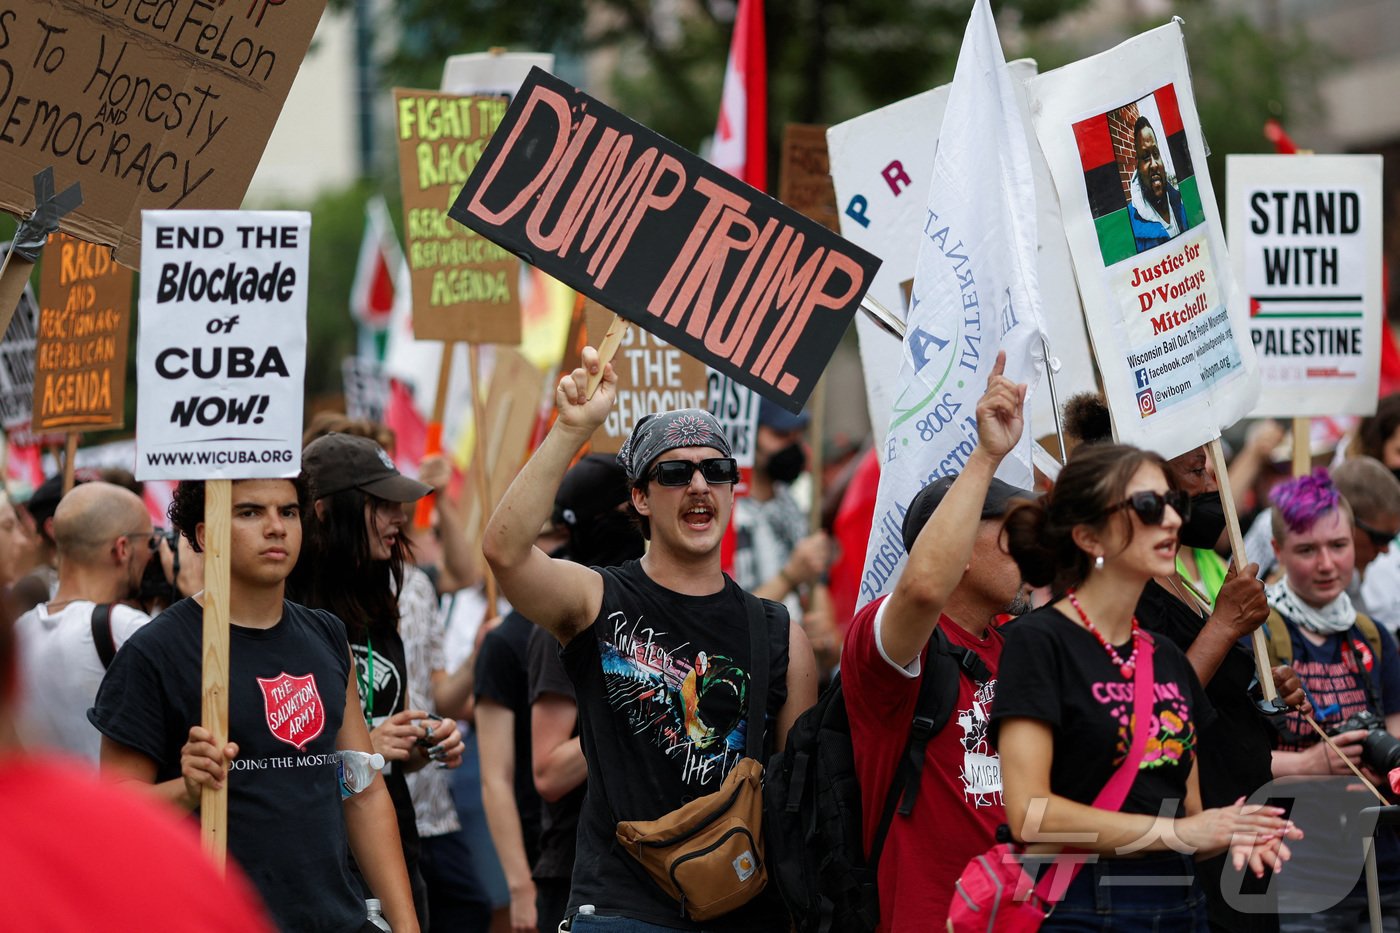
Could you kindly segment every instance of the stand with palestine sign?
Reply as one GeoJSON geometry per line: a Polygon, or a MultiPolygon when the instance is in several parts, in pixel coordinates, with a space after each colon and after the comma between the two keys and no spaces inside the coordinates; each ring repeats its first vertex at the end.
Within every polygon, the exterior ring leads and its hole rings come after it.
{"type": "Polygon", "coordinates": [[[1382,157],[1378,155],[1253,155],[1227,157],[1227,193],[1230,253],[1235,273],[1249,301],[1249,336],[1258,357],[1262,391],[1252,416],[1305,418],[1341,415],[1371,415],[1376,410],[1383,306],[1382,283],[1382,157]]]}
{"type": "MultiPolygon", "coordinates": [[[[299,472],[306,341],[310,215],[304,212],[144,211],[142,229],[142,267],[138,338],[137,479],[205,480],[205,573],[202,725],[212,733],[217,748],[228,742],[229,550],[232,480],[294,477],[299,472]]],[[[202,834],[206,848],[223,865],[227,835],[227,784],[219,790],[203,788],[200,805],[202,834]]]]}

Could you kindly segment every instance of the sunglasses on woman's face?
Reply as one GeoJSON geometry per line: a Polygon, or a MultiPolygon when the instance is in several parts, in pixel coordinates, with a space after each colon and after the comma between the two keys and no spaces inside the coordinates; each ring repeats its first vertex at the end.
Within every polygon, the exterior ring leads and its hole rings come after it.
{"type": "Polygon", "coordinates": [[[732,484],[738,481],[738,468],[735,458],[707,458],[696,463],[688,460],[676,460],[666,461],[656,464],[652,472],[652,477],[662,486],[684,487],[690,484],[697,467],[708,484],[732,484]]]}
{"type": "Polygon", "coordinates": [[[1397,536],[1384,530],[1371,526],[1366,523],[1354,518],[1354,526],[1367,535],[1375,549],[1387,548],[1397,536]]]}
{"type": "Polygon", "coordinates": [[[1165,493],[1150,491],[1135,492],[1123,501],[1106,510],[1107,515],[1125,508],[1131,508],[1145,525],[1152,526],[1160,525],[1164,520],[1166,506],[1170,505],[1178,514],[1183,522],[1189,519],[1190,511],[1190,498],[1186,493],[1176,490],[1170,490],[1165,493]]]}

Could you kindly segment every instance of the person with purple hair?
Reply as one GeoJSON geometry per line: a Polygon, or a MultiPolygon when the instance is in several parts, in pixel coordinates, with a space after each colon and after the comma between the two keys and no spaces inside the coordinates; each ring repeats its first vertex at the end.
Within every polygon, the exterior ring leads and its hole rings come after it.
{"type": "MultiPolygon", "coordinates": [[[[1321,727],[1331,735],[1338,749],[1374,783],[1386,787],[1385,776],[1373,769],[1375,755],[1366,751],[1370,728],[1356,728],[1358,716],[1368,717],[1392,736],[1400,736],[1400,657],[1393,637],[1358,612],[1346,592],[1355,566],[1352,510],[1324,468],[1275,487],[1271,494],[1273,547],[1285,577],[1266,587],[1267,602],[1281,618],[1291,646],[1292,666],[1300,678],[1321,727]]],[[[1281,718],[1273,759],[1274,777],[1350,775],[1352,770],[1317,734],[1301,714],[1292,712],[1281,718]]],[[[1366,912],[1366,892],[1360,879],[1342,878],[1339,883],[1356,882],[1351,893],[1329,911],[1282,915],[1283,931],[1353,929],[1366,912]]],[[[1385,914],[1400,920],[1400,841],[1392,831],[1380,827],[1375,839],[1385,914]]],[[[1288,890],[1309,891],[1338,884],[1337,864],[1328,864],[1331,847],[1310,860],[1300,848],[1288,890]]],[[[1313,832],[1313,846],[1339,839],[1322,827],[1313,832]]],[[[1279,657],[1279,628],[1270,624],[1270,655],[1279,657]]],[[[1286,892],[1279,905],[1286,911],[1286,892]]]]}

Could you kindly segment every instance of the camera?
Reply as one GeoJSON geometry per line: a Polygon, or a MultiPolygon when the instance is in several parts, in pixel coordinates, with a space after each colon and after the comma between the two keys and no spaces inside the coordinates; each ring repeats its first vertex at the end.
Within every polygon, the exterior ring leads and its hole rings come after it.
{"type": "Polygon", "coordinates": [[[1382,718],[1368,710],[1361,710],[1341,723],[1327,727],[1328,735],[1334,737],[1349,731],[1364,730],[1368,733],[1362,743],[1362,763],[1378,774],[1385,775],[1394,768],[1400,767],[1400,741],[1387,732],[1382,718]]]}

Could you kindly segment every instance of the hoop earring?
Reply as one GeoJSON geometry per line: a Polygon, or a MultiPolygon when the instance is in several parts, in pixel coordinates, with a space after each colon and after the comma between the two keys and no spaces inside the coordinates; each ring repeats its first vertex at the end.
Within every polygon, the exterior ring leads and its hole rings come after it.
{"type": "Polygon", "coordinates": [[[1103,554],[1099,554],[1094,557],[1093,568],[1096,571],[1101,571],[1104,569],[1105,561],[1103,554]]]}

